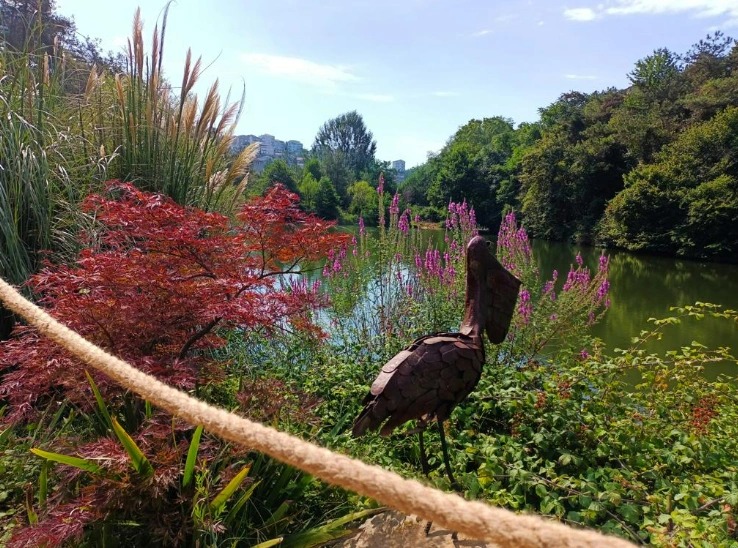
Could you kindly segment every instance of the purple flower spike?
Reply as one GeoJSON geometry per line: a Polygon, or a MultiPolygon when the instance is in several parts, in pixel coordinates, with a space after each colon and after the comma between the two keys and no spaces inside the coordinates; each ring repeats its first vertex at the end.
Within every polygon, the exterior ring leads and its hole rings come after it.
{"type": "Polygon", "coordinates": [[[397,215],[399,212],[399,197],[398,193],[395,193],[389,210],[391,215],[397,215]]]}

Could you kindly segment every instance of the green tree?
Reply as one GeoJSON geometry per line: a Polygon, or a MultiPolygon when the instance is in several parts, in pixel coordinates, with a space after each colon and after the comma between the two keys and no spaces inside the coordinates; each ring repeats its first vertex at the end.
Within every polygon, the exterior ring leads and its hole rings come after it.
{"type": "Polygon", "coordinates": [[[378,198],[376,190],[367,181],[357,181],[348,187],[348,194],[351,198],[351,202],[349,208],[349,212],[362,216],[367,223],[373,225],[377,223],[378,207],[378,198]]]}
{"type": "Polygon", "coordinates": [[[339,202],[346,206],[348,205],[348,201],[347,188],[356,177],[349,168],[345,156],[341,151],[322,155],[322,170],[325,175],[331,182],[339,198],[339,202]]]}
{"type": "Polygon", "coordinates": [[[738,108],[730,107],[708,121],[693,126],[680,134],[677,140],[663,148],[652,164],[640,165],[625,177],[626,188],[608,205],[601,234],[603,240],[625,248],[674,253],[692,257],[707,258],[724,257],[735,259],[738,243],[735,237],[735,227],[738,214],[735,193],[738,176],[738,108]]]}
{"type": "Polygon", "coordinates": [[[304,175],[298,187],[298,192],[301,198],[300,204],[305,211],[316,212],[317,197],[319,192],[319,180],[316,180],[312,173],[308,171],[304,175]]]}
{"type": "Polygon", "coordinates": [[[338,217],[339,211],[339,197],[331,180],[327,177],[322,177],[318,183],[318,191],[315,200],[315,211],[317,215],[325,219],[334,219],[338,217]]]}
{"type": "Polygon", "coordinates": [[[3,26],[5,27],[4,36],[5,45],[19,51],[30,49],[51,51],[54,46],[55,40],[59,40],[62,44],[67,45],[71,42],[75,42],[75,36],[76,29],[73,20],[59,15],[56,10],[56,2],[52,0],[1,0],[0,5],[0,14],[3,26]]]}
{"type": "Polygon", "coordinates": [[[311,157],[305,164],[303,171],[303,177],[308,173],[318,182],[323,175],[323,174],[319,160],[315,157],[311,157]]]}
{"type": "Polygon", "coordinates": [[[313,152],[322,157],[333,155],[339,152],[346,166],[354,176],[358,177],[362,171],[369,168],[374,160],[376,149],[376,143],[371,132],[367,129],[361,115],[355,111],[351,111],[328,121],[319,129],[312,148],[313,152]]]}
{"type": "Polygon", "coordinates": [[[298,192],[296,179],[296,175],[293,169],[289,167],[285,161],[281,159],[276,159],[269,163],[258,177],[253,187],[253,191],[262,195],[275,184],[279,183],[283,184],[286,188],[292,192],[298,192]]]}
{"type": "Polygon", "coordinates": [[[675,87],[678,81],[680,72],[678,56],[666,48],[656,49],[651,55],[637,61],[634,69],[628,74],[628,78],[633,85],[643,90],[651,98],[661,102],[674,97],[675,87]]]}

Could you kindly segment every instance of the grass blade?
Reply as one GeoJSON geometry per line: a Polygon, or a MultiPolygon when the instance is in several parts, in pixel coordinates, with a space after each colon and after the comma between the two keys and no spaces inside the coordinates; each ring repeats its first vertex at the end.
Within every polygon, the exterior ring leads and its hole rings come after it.
{"type": "Polygon", "coordinates": [[[98,474],[102,472],[102,468],[93,461],[88,459],[70,456],[52,452],[45,451],[37,448],[32,448],[31,452],[45,459],[62,464],[69,465],[94,474],[98,474]]]}
{"type": "Polygon", "coordinates": [[[198,425],[193,434],[187,456],[183,475],[182,486],[187,487],[191,482],[193,477],[196,460],[199,449],[201,435],[203,431],[203,425],[198,425]]]}
{"type": "Polygon", "coordinates": [[[273,546],[279,545],[283,541],[283,537],[278,537],[267,541],[265,541],[256,545],[252,546],[252,548],[269,548],[273,546]]]}
{"type": "Polygon", "coordinates": [[[211,510],[216,511],[221,510],[227,501],[239,487],[246,478],[250,470],[250,466],[245,466],[237,475],[233,477],[229,483],[225,487],[213,500],[210,504],[211,510]]]}
{"type": "Polygon", "coordinates": [[[98,388],[92,377],[86,369],[85,374],[90,385],[98,406],[98,408],[107,428],[112,428],[112,420],[106,405],[98,388]]]}
{"type": "Polygon", "coordinates": [[[152,465],[135,442],[113,416],[112,421],[112,427],[116,435],[131,459],[132,466],[136,472],[146,477],[152,475],[154,471],[152,465]]]}
{"type": "Polygon", "coordinates": [[[224,520],[226,524],[230,524],[234,522],[238,517],[239,513],[243,507],[249,500],[253,494],[260,481],[255,481],[246,491],[239,499],[229,512],[225,520],[224,520]]]}
{"type": "Polygon", "coordinates": [[[332,521],[324,525],[291,535],[284,539],[282,546],[287,547],[307,547],[318,546],[347,535],[351,533],[353,529],[342,527],[346,524],[367,518],[382,512],[386,511],[386,508],[375,508],[352,513],[332,521]]]}

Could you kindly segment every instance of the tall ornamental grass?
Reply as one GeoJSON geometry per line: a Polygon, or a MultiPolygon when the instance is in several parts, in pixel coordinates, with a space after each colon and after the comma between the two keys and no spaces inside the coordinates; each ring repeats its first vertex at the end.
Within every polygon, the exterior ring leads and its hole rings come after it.
{"type": "Polygon", "coordinates": [[[110,175],[134,183],[144,190],[163,193],[182,205],[196,205],[204,209],[232,210],[247,180],[248,169],[258,150],[256,145],[246,148],[233,159],[230,154],[234,128],[243,104],[243,98],[234,104],[220,98],[217,80],[211,85],[202,102],[193,91],[202,75],[202,59],[193,60],[188,49],[179,90],[164,78],[162,67],[168,4],[163,16],[162,31],[155,27],[152,35],[150,55],[145,50],[140,10],[136,10],[131,37],[128,42],[125,73],[114,75],[113,105],[108,102],[108,76],[93,69],[87,91],[87,99],[92,108],[89,113],[101,146],[117,155],[110,175]]]}
{"type": "Polygon", "coordinates": [[[150,56],[145,52],[140,14],[137,10],[122,73],[114,65],[96,66],[66,50],[58,37],[52,47],[42,47],[40,36],[44,33],[43,20],[34,20],[23,48],[0,47],[0,239],[0,276],[19,285],[38,269],[42,257],[68,261],[79,251],[78,233],[93,227],[92,219],[80,212],[78,205],[88,193],[101,190],[101,183],[111,177],[134,182],[141,188],[166,194],[181,204],[232,213],[240,201],[255,147],[248,148],[233,158],[229,152],[242,102],[221,101],[216,80],[201,103],[193,90],[202,75],[202,64],[188,53],[178,94],[162,73],[164,33],[154,29],[150,56]]]}

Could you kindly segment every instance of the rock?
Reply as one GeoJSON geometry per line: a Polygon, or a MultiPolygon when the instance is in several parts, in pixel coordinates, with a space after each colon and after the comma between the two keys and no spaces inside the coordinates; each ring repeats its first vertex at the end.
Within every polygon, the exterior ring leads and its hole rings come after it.
{"type": "Polygon", "coordinates": [[[422,547],[443,548],[466,547],[493,548],[498,545],[482,541],[467,539],[460,535],[456,542],[452,537],[452,532],[434,525],[426,537],[425,533],[426,521],[416,516],[407,516],[395,510],[388,510],[369,519],[361,525],[353,535],[329,545],[338,548],[405,548],[422,547]]]}

